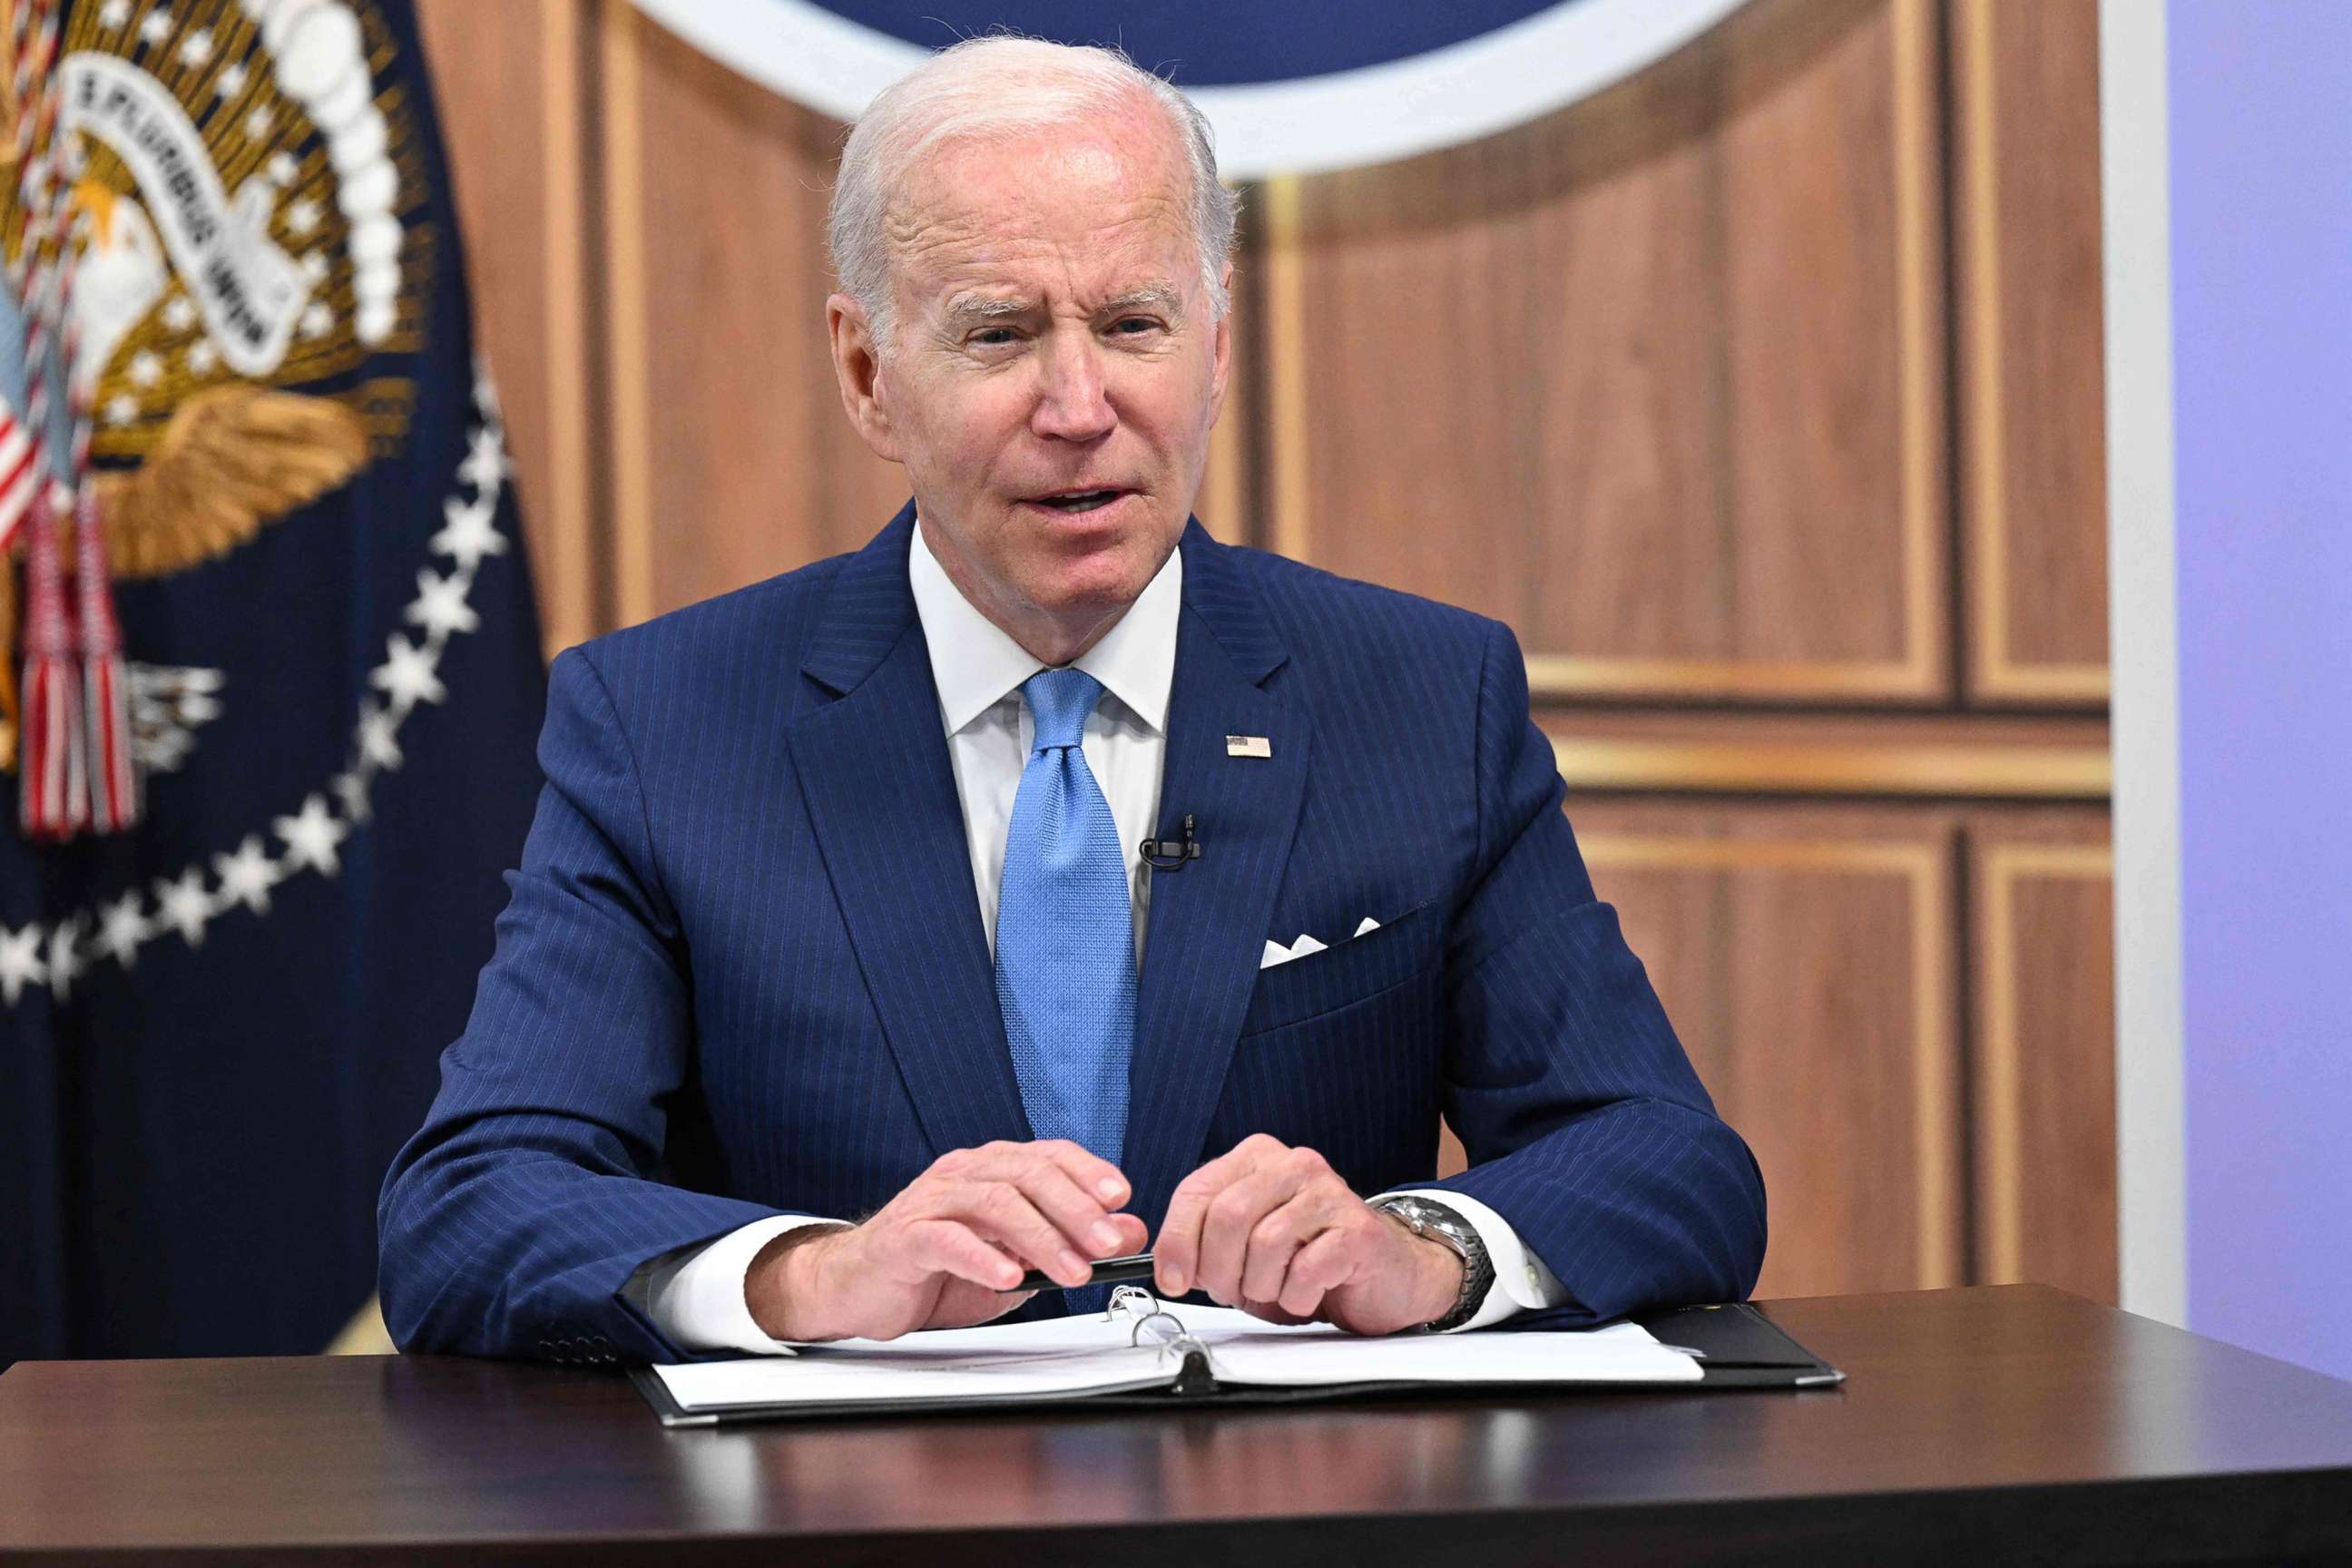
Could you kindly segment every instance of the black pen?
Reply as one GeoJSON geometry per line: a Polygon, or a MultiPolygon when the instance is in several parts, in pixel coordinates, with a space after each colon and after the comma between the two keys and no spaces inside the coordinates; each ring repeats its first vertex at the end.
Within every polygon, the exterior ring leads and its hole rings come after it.
{"type": "MultiPolygon", "coordinates": [[[[1150,1279],[1154,1271],[1153,1254],[1146,1253],[1101,1260],[1093,1264],[1089,1285],[1097,1285],[1150,1279]]],[[[1016,1285],[1000,1293],[1011,1293],[1048,1289],[1066,1289],[1056,1280],[1041,1271],[1031,1270],[1016,1285]]]]}

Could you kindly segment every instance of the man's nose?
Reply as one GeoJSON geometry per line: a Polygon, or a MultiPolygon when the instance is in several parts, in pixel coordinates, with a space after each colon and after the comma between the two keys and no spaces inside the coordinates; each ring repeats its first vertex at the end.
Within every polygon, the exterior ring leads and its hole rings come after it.
{"type": "Polygon", "coordinates": [[[1106,390],[1098,350],[1089,336],[1074,340],[1065,337],[1050,345],[1041,358],[1043,383],[1032,420],[1033,430],[1040,436],[1072,441],[1092,440],[1108,433],[1118,422],[1106,390]]]}

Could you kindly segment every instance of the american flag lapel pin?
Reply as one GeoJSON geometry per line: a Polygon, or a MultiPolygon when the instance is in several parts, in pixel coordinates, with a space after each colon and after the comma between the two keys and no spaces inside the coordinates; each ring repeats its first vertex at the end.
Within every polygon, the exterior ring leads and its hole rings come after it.
{"type": "Polygon", "coordinates": [[[1229,733],[1225,738],[1226,752],[1229,757],[1269,759],[1273,753],[1268,737],[1229,733]]]}

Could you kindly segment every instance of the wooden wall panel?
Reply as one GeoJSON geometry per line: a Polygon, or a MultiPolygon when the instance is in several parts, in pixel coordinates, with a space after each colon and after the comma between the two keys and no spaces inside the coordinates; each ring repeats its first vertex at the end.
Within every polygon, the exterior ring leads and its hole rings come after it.
{"type": "Polygon", "coordinates": [[[1911,1289],[1959,1283],[1963,1271],[1959,1065],[1953,944],[1955,825],[1947,814],[1731,807],[1672,808],[1583,803],[1570,811],[1600,894],[1614,904],[1717,1107],[1755,1149],[1766,1180],[1772,1233],[1761,1295],[1911,1289]]]}
{"type": "Polygon", "coordinates": [[[612,313],[612,439],[624,469],[615,479],[617,580],[625,621],[678,606],[863,543],[905,499],[900,471],[866,449],[843,415],[826,344],[824,308],[832,285],[823,246],[824,216],[842,128],[744,80],[640,17],[627,0],[609,0],[604,14],[612,313]]]}
{"type": "Polygon", "coordinates": [[[1266,200],[1271,542],[1337,571],[1408,586],[1499,616],[1519,630],[1539,692],[1926,699],[1946,690],[1940,199],[1933,12],[1920,0],[1759,5],[1665,66],[1584,105],[1480,144],[1387,167],[1273,184],[1266,200]]]}
{"type": "Polygon", "coordinates": [[[1961,0],[1950,10],[1960,288],[1957,306],[1968,581],[1968,693],[1978,701],[2103,704],[2107,693],[2101,229],[2096,0],[2039,0],[2028,5],[1961,0]]]}
{"type": "MultiPolygon", "coordinates": [[[[1941,234],[1934,53],[1927,7],[1912,0],[1890,0],[1791,70],[1780,62],[1797,40],[1778,30],[1732,58],[1732,102],[1745,107],[1726,123],[1724,191],[1728,308],[1721,333],[1729,359],[1734,550],[1740,655],[1775,663],[1864,658],[1875,667],[1867,688],[1885,696],[1938,694],[1946,682],[1939,540],[1944,526],[1941,234]]],[[[1779,681],[1801,689],[1823,678],[1791,670],[1779,681]]]]}
{"type": "Polygon", "coordinates": [[[499,390],[546,642],[550,654],[606,628],[598,581],[603,558],[593,533],[588,437],[587,257],[579,13],[575,0],[519,0],[486,8],[472,0],[421,0],[416,11],[436,95],[451,179],[466,245],[477,344],[499,390]]]}
{"type": "Polygon", "coordinates": [[[2103,811],[1975,815],[1968,830],[1972,944],[1974,1225],[1978,1279],[1986,1283],[2044,1281],[2113,1303],[2117,1287],[2114,1048],[2113,863],[2103,811]]]}

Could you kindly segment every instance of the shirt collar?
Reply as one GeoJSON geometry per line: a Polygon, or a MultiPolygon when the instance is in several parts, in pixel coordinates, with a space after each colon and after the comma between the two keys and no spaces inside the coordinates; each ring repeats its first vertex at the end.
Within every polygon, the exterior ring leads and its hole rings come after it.
{"type": "MultiPolygon", "coordinates": [[[[949,733],[959,732],[1045,666],[970,604],[930,552],[919,522],[910,542],[908,567],[910,586],[929,653],[934,679],[949,733]]],[[[1164,734],[1181,605],[1182,552],[1176,549],[1115,626],[1073,663],[1096,679],[1152,731],[1164,734]]]]}

